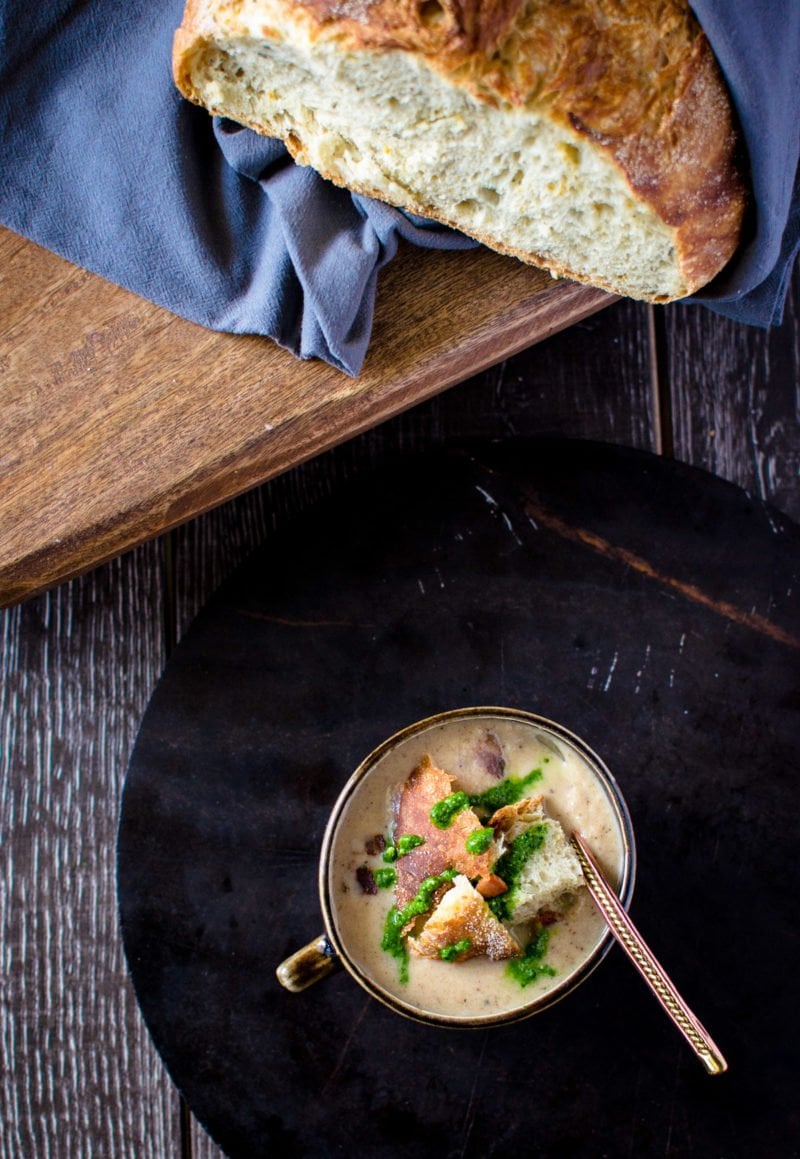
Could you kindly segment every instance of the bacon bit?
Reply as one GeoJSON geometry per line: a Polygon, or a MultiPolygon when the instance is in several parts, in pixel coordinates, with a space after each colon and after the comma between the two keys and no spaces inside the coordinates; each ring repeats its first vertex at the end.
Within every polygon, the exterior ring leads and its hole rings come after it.
{"type": "Polygon", "coordinates": [[[377,834],[365,842],[365,850],[368,855],[375,856],[384,851],[386,847],[386,838],[381,834],[377,834]]]}
{"type": "Polygon", "coordinates": [[[502,779],[505,769],[505,761],[501,744],[496,736],[490,732],[486,732],[477,749],[477,757],[481,765],[487,774],[497,779],[502,779]]]}
{"type": "Polygon", "coordinates": [[[372,871],[366,866],[361,866],[357,868],[355,876],[364,894],[375,895],[378,893],[378,888],[372,871]]]}
{"type": "Polygon", "coordinates": [[[477,883],[475,887],[478,893],[485,898],[490,898],[498,896],[508,891],[508,886],[498,874],[491,874],[480,879],[477,883]]]}

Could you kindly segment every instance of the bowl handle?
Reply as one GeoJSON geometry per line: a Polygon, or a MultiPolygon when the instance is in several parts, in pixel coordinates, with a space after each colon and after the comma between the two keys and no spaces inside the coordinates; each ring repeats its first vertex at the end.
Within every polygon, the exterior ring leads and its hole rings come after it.
{"type": "Polygon", "coordinates": [[[276,969],[276,975],[281,985],[291,992],[298,993],[325,977],[340,966],[340,959],[324,933],[285,959],[276,969]]]}

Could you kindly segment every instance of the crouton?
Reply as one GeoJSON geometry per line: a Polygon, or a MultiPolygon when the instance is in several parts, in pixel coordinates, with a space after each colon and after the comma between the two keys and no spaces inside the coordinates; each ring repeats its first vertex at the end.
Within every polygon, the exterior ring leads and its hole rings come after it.
{"type": "Polygon", "coordinates": [[[579,861],[560,824],[546,814],[542,796],[525,799],[497,810],[489,822],[494,830],[498,856],[493,870],[510,886],[508,892],[499,898],[493,908],[497,915],[514,924],[534,918],[542,911],[561,913],[585,882],[579,861]]]}
{"type": "Polygon", "coordinates": [[[465,875],[460,874],[455,879],[418,935],[408,939],[408,948],[418,956],[456,961],[462,961],[472,957],[485,956],[495,960],[505,959],[521,954],[521,947],[517,941],[492,913],[483,897],[476,890],[465,875]]]}

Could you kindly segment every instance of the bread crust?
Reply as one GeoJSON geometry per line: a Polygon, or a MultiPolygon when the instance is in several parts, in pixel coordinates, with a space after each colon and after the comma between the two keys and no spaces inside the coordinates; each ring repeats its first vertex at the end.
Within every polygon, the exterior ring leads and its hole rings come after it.
{"type": "Polygon", "coordinates": [[[514,826],[521,822],[531,824],[545,819],[544,804],[544,795],[540,794],[534,797],[524,798],[514,803],[502,807],[494,812],[489,823],[498,836],[507,834],[514,826]]]}
{"type": "Polygon", "coordinates": [[[464,940],[468,943],[453,960],[462,961],[481,955],[499,961],[519,955],[522,950],[514,935],[497,920],[478,891],[473,888],[466,877],[460,877],[455,880],[419,933],[408,940],[409,950],[421,957],[438,958],[444,949],[464,940]]]}
{"type": "Polygon", "coordinates": [[[337,36],[344,32],[349,46],[355,49],[383,49],[398,48],[455,60],[473,56],[487,56],[496,51],[522,6],[522,0],[394,0],[301,0],[300,4],[312,17],[320,28],[335,27],[337,36]]]}
{"type": "MultiPolygon", "coordinates": [[[[706,37],[684,0],[487,0],[257,0],[263,36],[281,38],[288,26],[300,27],[310,45],[330,41],[343,53],[402,51],[414,55],[455,86],[490,106],[540,110],[565,133],[607,154],[637,201],[649,207],[671,232],[685,297],[712,279],[737,249],[747,201],[734,116],[721,73],[706,37]]],[[[192,81],[192,59],[214,35],[240,33],[241,0],[188,0],[183,22],[175,37],[173,61],[176,84],[186,97],[202,104],[192,81]]],[[[547,257],[520,251],[470,229],[470,234],[498,251],[613,291],[616,287],[600,276],[584,277],[547,257]]],[[[459,229],[463,225],[409,194],[402,207],[459,229]]],[[[288,132],[286,145],[298,163],[310,163],[304,141],[288,132]]],[[[347,188],[370,197],[386,197],[381,189],[348,183],[347,188]]],[[[273,128],[250,120],[249,127],[269,134],[273,128]]],[[[338,174],[321,170],[325,177],[341,185],[338,174]]],[[[655,292],[649,300],[664,301],[669,297],[655,292]]]]}

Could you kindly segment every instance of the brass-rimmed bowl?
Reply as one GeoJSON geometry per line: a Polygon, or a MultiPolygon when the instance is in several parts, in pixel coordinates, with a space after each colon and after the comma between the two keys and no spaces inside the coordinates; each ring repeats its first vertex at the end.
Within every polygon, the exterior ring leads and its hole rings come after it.
{"type": "Polygon", "coordinates": [[[341,964],[372,997],[399,1014],[424,1024],[458,1028],[479,1028],[516,1022],[550,1007],[571,992],[591,974],[611,947],[611,936],[605,929],[580,964],[544,992],[527,999],[521,988],[519,1006],[487,1014],[452,1015],[426,1009],[384,987],[347,944],[338,921],[332,876],[335,846],[349,806],[385,758],[421,738],[426,733],[467,722],[491,725],[501,720],[533,729],[540,743],[560,753],[559,744],[577,754],[610,808],[619,844],[621,868],[615,887],[623,907],[628,907],[633,892],[636,858],[634,837],[629,811],[614,777],[601,759],[584,741],[562,725],[537,714],[513,708],[493,707],[471,707],[442,712],[407,726],[380,744],[362,761],[345,784],[334,805],[324,833],[319,864],[319,890],[325,933],[281,964],[277,972],[282,985],[291,990],[302,990],[341,964]]]}

